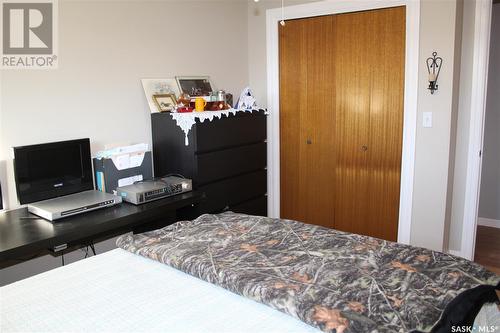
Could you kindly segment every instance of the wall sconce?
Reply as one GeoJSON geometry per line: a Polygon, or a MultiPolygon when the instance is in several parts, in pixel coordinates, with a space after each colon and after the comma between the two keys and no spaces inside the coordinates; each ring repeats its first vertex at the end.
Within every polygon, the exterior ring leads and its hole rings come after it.
{"type": "Polygon", "coordinates": [[[429,81],[429,85],[428,89],[429,89],[432,95],[435,91],[438,90],[438,86],[437,82],[439,75],[443,59],[441,57],[437,57],[437,52],[433,52],[431,57],[427,58],[426,62],[429,75],[428,79],[429,81]]]}

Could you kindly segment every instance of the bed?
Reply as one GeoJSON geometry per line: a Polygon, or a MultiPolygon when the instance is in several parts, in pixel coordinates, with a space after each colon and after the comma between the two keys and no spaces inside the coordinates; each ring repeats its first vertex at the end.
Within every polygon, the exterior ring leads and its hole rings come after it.
{"type": "Polygon", "coordinates": [[[229,213],[217,215],[204,215],[193,221],[184,221],[146,234],[122,236],[117,242],[120,248],[1,288],[0,331],[5,332],[37,331],[93,332],[320,332],[441,332],[450,331],[450,323],[457,325],[467,323],[479,318],[486,319],[485,325],[498,321],[497,297],[495,293],[500,277],[471,262],[446,254],[291,221],[229,213]]]}
{"type": "Polygon", "coordinates": [[[38,275],[0,288],[0,332],[192,332],[282,332],[311,333],[317,330],[289,316],[277,311],[270,311],[267,306],[241,297],[223,289],[155,261],[135,255],[122,249],[116,249],[38,275]]]}

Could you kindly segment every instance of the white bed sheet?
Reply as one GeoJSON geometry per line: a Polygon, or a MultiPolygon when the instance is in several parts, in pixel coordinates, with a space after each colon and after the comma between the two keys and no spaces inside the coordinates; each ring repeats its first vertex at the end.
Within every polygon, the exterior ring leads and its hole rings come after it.
{"type": "Polygon", "coordinates": [[[116,249],[0,288],[0,332],[206,332],[263,332],[318,332],[320,331],[292,317],[261,304],[237,295],[160,263],[130,253],[121,249],[116,249]]]}

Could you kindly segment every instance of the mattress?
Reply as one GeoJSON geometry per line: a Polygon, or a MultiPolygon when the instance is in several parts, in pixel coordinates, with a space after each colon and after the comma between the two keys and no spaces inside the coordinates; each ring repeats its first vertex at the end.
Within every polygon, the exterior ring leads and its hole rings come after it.
{"type": "Polygon", "coordinates": [[[294,318],[256,302],[242,297],[165,265],[130,253],[121,249],[116,249],[0,288],[0,332],[205,332],[319,332],[316,329],[294,318]]]}
{"type": "Polygon", "coordinates": [[[475,317],[483,305],[499,301],[494,289],[500,288],[500,276],[486,270],[481,266],[461,258],[430,250],[289,220],[255,216],[227,212],[215,215],[205,214],[192,221],[181,221],[164,228],[142,234],[122,236],[116,240],[118,246],[131,252],[162,263],[288,314],[328,333],[389,332],[423,332],[446,333],[458,326],[472,325],[475,317]]]}

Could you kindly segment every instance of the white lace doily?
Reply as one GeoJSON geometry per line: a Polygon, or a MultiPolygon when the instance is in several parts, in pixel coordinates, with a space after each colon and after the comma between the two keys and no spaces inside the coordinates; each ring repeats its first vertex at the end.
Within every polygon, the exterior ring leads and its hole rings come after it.
{"type": "Polygon", "coordinates": [[[238,112],[251,112],[254,110],[247,110],[227,109],[229,110],[215,111],[192,112],[186,113],[178,113],[174,112],[170,113],[172,117],[176,122],[177,126],[181,128],[185,135],[185,145],[188,146],[189,144],[188,136],[189,132],[195,123],[198,118],[200,122],[204,122],[206,120],[211,121],[215,118],[219,119],[224,115],[229,116],[230,114],[234,115],[238,112]]]}

